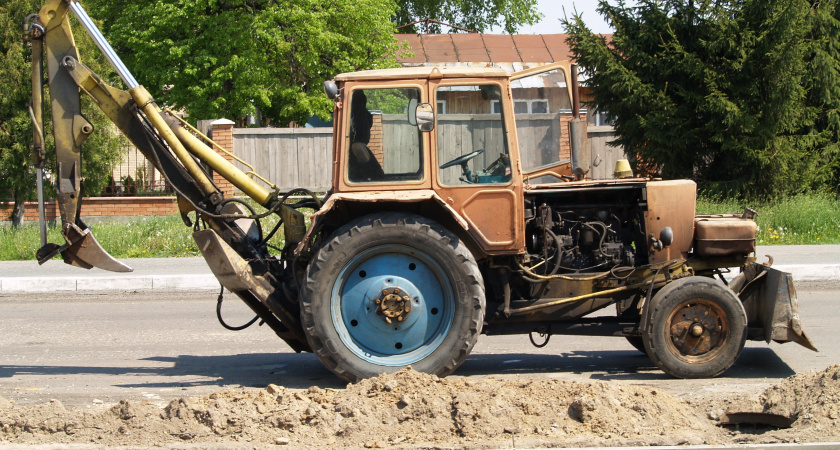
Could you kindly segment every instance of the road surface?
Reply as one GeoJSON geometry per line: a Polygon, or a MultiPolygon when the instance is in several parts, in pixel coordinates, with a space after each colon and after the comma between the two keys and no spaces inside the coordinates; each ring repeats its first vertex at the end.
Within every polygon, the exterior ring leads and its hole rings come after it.
{"type": "MultiPolygon", "coordinates": [[[[70,406],[117,403],[121,399],[146,400],[163,405],[177,397],[191,397],[239,386],[262,388],[271,383],[293,388],[322,387],[341,388],[345,384],[328,372],[312,354],[296,354],[264,325],[233,333],[221,327],[215,317],[216,294],[212,292],[133,292],[0,295],[0,395],[21,405],[57,399],[70,406]]],[[[723,376],[712,380],[675,380],[667,377],[621,338],[553,336],[545,348],[534,348],[526,336],[482,336],[471,355],[453,376],[555,378],[582,381],[603,380],[652,385],[683,397],[709,393],[759,391],[795,373],[816,370],[840,363],[840,346],[835,327],[840,306],[840,282],[811,282],[798,284],[801,315],[805,329],[821,352],[814,353],[795,344],[770,344],[750,342],[736,365],[723,376]]],[[[246,322],[252,315],[232,294],[224,304],[224,318],[233,325],[246,322]]]]}

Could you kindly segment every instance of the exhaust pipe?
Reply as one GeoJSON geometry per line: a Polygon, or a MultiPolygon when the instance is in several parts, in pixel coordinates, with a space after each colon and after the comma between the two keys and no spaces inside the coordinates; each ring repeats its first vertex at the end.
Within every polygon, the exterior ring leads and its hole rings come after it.
{"type": "Polygon", "coordinates": [[[587,137],[586,128],[586,123],[580,117],[580,103],[578,73],[578,65],[571,65],[572,107],[573,118],[569,123],[569,129],[571,148],[571,160],[572,170],[577,180],[583,180],[590,169],[590,149],[587,137]]]}

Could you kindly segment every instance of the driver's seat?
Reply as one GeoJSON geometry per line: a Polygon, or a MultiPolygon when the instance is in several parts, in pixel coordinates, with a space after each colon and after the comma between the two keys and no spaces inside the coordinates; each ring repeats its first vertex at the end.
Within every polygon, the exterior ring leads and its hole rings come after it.
{"type": "Polygon", "coordinates": [[[348,172],[349,181],[356,182],[384,181],[385,176],[384,171],[375,156],[365,143],[359,142],[354,142],[350,147],[349,163],[348,172]]]}

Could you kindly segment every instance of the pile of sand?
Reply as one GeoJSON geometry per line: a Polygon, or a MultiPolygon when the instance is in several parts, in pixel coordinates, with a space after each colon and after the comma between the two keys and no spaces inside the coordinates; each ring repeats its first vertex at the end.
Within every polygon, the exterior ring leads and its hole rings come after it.
{"type": "MultiPolygon", "coordinates": [[[[443,379],[407,369],[391,375],[383,375],[337,390],[312,387],[304,391],[270,385],[266,390],[223,391],[199,398],[174,400],[163,409],[150,403],[122,401],[109,410],[97,413],[67,410],[57,401],[41,405],[16,407],[0,397],[0,443],[94,443],[112,445],[164,445],[168,443],[234,443],[317,448],[452,447],[456,448],[560,446],[581,445],[589,446],[719,444],[745,440],[739,430],[720,429],[712,419],[673,395],[647,387],[600,382],[586,383],[552,380],[443,379]]],[[[838,419],[840,412],[840,365],[822,372],[797,375],[766,391],[758,401],[766,411],[798,415],[793,430],[750,431],[750,441],[795,441],[809,435],[812,441],[833,439],[840,435],[838,419]]]]}

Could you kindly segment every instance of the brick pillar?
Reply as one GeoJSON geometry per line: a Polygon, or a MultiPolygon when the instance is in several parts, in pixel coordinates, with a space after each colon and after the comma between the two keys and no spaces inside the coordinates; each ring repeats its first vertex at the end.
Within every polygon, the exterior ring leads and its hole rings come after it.
{"type": "MultiPolygon", "coordinates": [[[[212,139],[220,146],[232,153],[233,151],[233,140],[232,133],[234,126],[234,122],[223,118],[212,122],[212,139]]],[[[213,172],[213,181],[219,188],[227,199],[233,196],[234,187],[230,182],[223,178],[217,173],[213,172]]],[[[214,147],[214,149],[229,162],[233,163],[232,156],[214,147]]]]}
{"type": "Polygon", "coordinates": [[[380,165],[380,166],[384,167],[383,131],[382,116],[381,114],[372,114],[372,124],[370,132],[370,142],[368,143],[368,147],[376,158],[380,165]]]}
{"type": "MultiPolygon", "coordinates": [[[[572,114],[559,114],[560,126],[560,152],[559,156],[560,160],[571,158],[571,137],[569,131],[569,123],[572,119],[572,114]]],[[[581,113],[580,116],[581,120],[586,124],[587,117],[586,113],[581,113]]]]}

